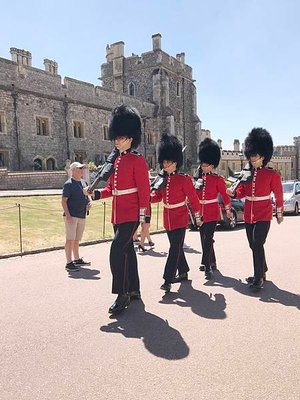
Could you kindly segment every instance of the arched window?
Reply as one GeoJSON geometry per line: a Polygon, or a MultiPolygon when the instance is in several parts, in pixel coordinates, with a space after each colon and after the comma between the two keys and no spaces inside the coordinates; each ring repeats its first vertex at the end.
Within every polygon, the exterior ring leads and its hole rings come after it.
{"type": "Polygon", "coordinates": [[[48,158],[46,162],[46,166],[47,170],[55,170],[55,160],[51,157],[49,158],[48,158]]]}
{"type": "Polygon", "coordinates": [[[135,86],[133,82],[131,82],[128,87],[128,91],[130,96],[134,96],[136,95],[136,91],[135,86]]]}
{"type": "Polygon", "coordinates": [[[33,168],[35,171],[39,171],[42,170],[42,160],[39,158],[35,158],[33,164],[33,168]]]}

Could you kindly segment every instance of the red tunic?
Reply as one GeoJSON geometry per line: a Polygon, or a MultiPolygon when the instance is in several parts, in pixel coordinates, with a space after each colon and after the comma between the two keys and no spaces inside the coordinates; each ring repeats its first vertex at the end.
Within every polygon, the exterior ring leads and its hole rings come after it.
{"type": "Polygon", "coordinates": [[[201,204],[200,213],[203,217],[203,222],[218,221],[220,218],[220,208],[218,200],[218,195],[221,194],[225,206],[231,208],[231,202],[229,197],[226,192],[226,185],[225,181],[223,177],[217,174],[213,173],[208,173],[206,174],[202,174],[203,183],[204,183],[202,190],[197,192],[200,202],[203,202],[204,204],[201,204]],[[214,202],[208,203],[212,200],[217,200],[214,202]],[[209,202],[205,204],[205,200],[209,202]]]}
{"type": "Polygon", "coordinates": [[[273,192],[275,196],[277,208],[283,208],[283,194],[281,178],[277,171],[265,167],[253,170],[253,179],[249,182],[240,185],[237,190],[237,198],[241,198],[246,197],[245,201],[244,220],[248,223],[255,223],[258,221],[268,221],[272,220],[273,211],[272,208],[271,193],[273,192]],[[266,199],[262,199],[258,200],[259,197],[269,197],[266,199]],[[250,200],[246,198],[250,196],[250,200]]]}
{"type": "MultiPolygon", "coordinates": [[[[111,222],[114,224],[119,224],[127,222],[139,221],[140,212],[140,208],[146,208],[146,216],[150,216],[150,206],[149,202],[150,196],[150,188],[148,170],[146,162],[143,156],[134,151],[126,151],[116,158],[114,165],[116,171],[110,176],[108,184],[104,189],[100,190],[102,200],[103,199],[113,196],[112,207],[112,215],[111,222]],[[124,190],[131,190],[133,193],[123,194],[120,193],[124,190]]],[[[95,193],[96,197],[97,199],[97,193],[95,193]]]]}
{"type": "Polygon", "coordinates": [[[191,206],[194,213],[199,212],[200,206],[195,189],[193,185],[191,177],[185,174],[175,172],[167,176],[167,185],[159,193],[155,192],[151,193],[151,202],[154,203],[162,201],[167,207],[164,206],[163,218],[164,222],[164,227],[169,231],[186,227],[188,224],[188,210],[186,204],[187,198],[191,206]],[[178,207],[172,208],[175,204],[179,205],[178,207]]]}

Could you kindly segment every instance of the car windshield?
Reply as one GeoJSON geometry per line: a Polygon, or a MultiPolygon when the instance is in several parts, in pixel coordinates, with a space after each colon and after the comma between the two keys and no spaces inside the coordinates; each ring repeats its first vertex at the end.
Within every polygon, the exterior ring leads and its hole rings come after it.
{"type": "Polygon", "coordinates": [[[293,192],[294,184],[292,183],[284,183],[283,186],[283,192],[286,193],[291,193],[293,192]]]}

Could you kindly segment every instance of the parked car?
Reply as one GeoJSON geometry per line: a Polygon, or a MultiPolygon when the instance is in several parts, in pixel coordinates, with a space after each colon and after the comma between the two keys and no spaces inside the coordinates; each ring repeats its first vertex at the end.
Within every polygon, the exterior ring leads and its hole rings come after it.
{"type": "MultiPolygon", "coordinates": [[[[285,181],[281,184],[283,184],[284,206],[284,213],[291,213],[295,215],[299,215],[300,199],[300,181],[285,181]]],[[[274,202],[273,201],[274,207],[276,209],[274,202]]]]}
{"type": "MultiPolygon", "coordinates": [[[[237,224],[244,221],[243,215],[244,213],[244,199],[231,199],[232,207],[231,211],[232,211],[233,216],[232,220],[227,218],[226,213],[223,202],[221,196],[217,199],[219,200],[220,212],[221,217],[218,223],[226,229],[231,230],[236,228],[237,224]]],[[[189,213],[189,223],[188,227],[192,230],[199,230],[195,222],[195,219],[191,210],[188,203],[189,213]]]]}

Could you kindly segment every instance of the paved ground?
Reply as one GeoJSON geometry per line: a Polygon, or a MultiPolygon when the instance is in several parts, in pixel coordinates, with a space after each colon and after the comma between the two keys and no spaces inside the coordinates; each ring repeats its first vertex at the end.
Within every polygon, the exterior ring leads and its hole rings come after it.
{"type": "Polygon", "coordinates": [[[186,243],[189,247],[186,252],[191,269],[189,282],[173,285],[171,294],[163,296],[159,289],[163,267],[166,257],[167,239],[165,234],[155,235],[155,250],[139,257],[143,302],[135,301],[117,318],[110,318],[107,311],[115,297],[110,293],[111,281],[108,260],[110,242],[82,248],[82,255],[92,261],[93,266],[68,276],[64,269],[64,253],[58,251],[0,261],[0,344],[0,400],[7,400],[72,400],[116,399],[229,400],[243,399],[286,400],[299,400],[299,332],[299,308],[300,256],[299,217],[286,217],[281,227],[273,222],[266,247],[269,267],[268,281],[260,294],[250,294],[243,280],[252,272],[251,259],[243,228],[232,232],[216,231],[216,251],[220,270],[211,282],[206,282],[198,267],[200,258],[198,233],[187,232],[186,243]]]}

